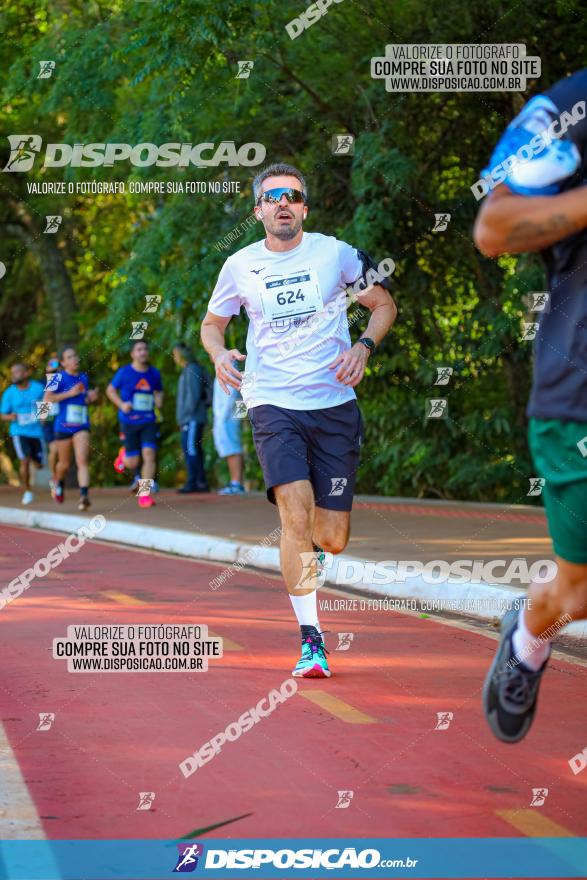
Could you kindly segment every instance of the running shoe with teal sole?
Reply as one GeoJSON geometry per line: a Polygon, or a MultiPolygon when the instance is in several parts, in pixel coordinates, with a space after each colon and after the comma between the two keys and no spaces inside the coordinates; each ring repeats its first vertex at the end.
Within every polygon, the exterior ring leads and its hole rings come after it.
{"type": "Polygon", "coordinates": [[[316,678],[326,678],[331,676],[331,674],[326,657],[326,650],[321,636],[315,637],[310,636],[302,640],[302,655],[291,674],[295,677],[316,678]]]}

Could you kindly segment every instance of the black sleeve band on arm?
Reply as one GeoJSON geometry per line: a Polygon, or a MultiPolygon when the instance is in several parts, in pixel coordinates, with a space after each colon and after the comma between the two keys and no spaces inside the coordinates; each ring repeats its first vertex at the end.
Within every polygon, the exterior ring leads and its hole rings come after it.
{"type": "Polygon", "coordinates": [[[378,284],[390,292],[390,286],[389,277],[382,274],[378,268],[378,264],[367,252],[357,249],[357,253],[362,265],[362,274],[363,284],[359,285],[363,290],[371,284],[378,284]],[[370,271],[371,277],[369,278],[367,273],[370,271]]]}

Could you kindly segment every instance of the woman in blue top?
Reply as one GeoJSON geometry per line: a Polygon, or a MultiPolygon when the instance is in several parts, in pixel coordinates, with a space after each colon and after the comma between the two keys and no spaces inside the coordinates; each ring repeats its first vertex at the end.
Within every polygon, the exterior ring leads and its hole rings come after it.
{"type": "Polygon", "coordinates": [[[83,511],[90,507],[89,492],[89,471],[88,462],[90,445],[89,438],[90,425],[87,405],[97,402],[99,389],[90,389],[88,375],[79,369],[80,360],[73,346],[66,346],[61,350],[59,360],[61,369],[53,375],[47,385],[43,400],[59,404],[54,426],[57,451],[56,479],[53,496],[57,503],[64,503],[64,480],[71,463],[72,453],[75,457],[80,495],[78,509],[83,511]]]}

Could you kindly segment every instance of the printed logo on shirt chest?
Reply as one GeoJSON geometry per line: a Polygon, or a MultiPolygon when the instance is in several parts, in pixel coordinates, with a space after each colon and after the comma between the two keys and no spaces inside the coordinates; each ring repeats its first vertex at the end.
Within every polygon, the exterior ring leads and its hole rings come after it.
{"type": "Polygon", "coordinates": [[[132,397],[132,405],[134,411],[141,412],[152,412],[154,408],[154,400],[150,384],[145,378],[141,378],[135,385],[135,390],[132,397]]]}
{"type": "Polygon", "coordinates": [[[273,320],[270,323],[271,331],[277,334],[284,334],[292,328],[296,329],[309,320],[309,316],[301,317],[273,320]]]}

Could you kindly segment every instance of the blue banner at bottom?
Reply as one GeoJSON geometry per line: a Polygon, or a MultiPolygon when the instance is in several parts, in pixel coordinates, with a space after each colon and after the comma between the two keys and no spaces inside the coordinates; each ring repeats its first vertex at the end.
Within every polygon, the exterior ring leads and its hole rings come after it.
{"type": "Polygon", "coordinates": [[[24,840],[0,842],[0,880],[161,880],[182,874],[221,880],[234,877],[283,878],[366,878],[468,878],[587,878],[587,838],[529,838],[329,839],[216,839],[204,838],[178,842],[163,840],[62,840],[58,841],[24,840]]]}

